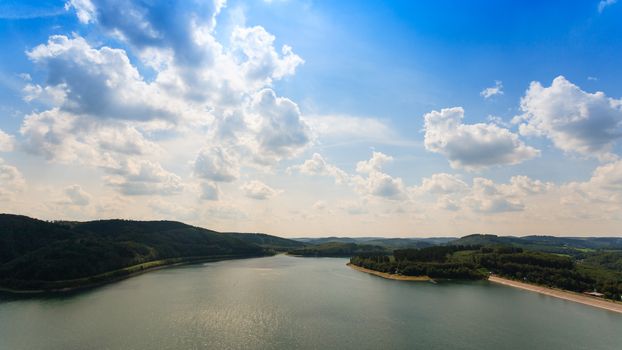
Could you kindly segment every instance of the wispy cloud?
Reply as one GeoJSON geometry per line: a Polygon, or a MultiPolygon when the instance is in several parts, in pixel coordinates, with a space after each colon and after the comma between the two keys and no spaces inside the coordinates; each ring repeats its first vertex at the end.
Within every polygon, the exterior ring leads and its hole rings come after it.
{"type": "Polygon", "coordinates": [[[491,87],[486,88],[480,92],[480,95],[486,99],[490,98],[496,95],[503,95],[503,86],[501,81],[495,81],[495,85],[491,87]]]}
{"type": "Polygon", "coordinates": [[[0,4],[0,19],[16,20],[23,19],[30,19],[56,16],[66,14],[67,12],[63,3],[47,1],[41,1],[34,4],[25,4],[20,1],[2,1],[0,4]]]}
{"type": "Polygon", "coordinates": [[[598,9],[599,13],[602,13],[606,7],[608,7],[616,3],[618,1],[616,0],[601,0],[598,4],[598,9]]]}

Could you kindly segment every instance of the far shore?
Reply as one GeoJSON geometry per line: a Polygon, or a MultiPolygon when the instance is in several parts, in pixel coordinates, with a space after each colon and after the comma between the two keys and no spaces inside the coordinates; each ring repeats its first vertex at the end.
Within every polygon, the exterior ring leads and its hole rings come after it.
{"type": "Polygon", "coordinates": [[[622,313],[622,303],[582,294],[569,291],[540,286],[517,281],[496,276],[491,276],[487,279],[491,282],[513,287],[554,297],[595,307],[618,313],[622,313]]]}
{"type": "Polygon", "coordinates": [[[373,275],[387,279],[406,281],[432,281],[431,277],[425,276],[407,276],[395,274],[386,273],[368,269],[355,265],[351,263],[347,263],[346,265],[355,270],[373,275]]]}
{"type": "Polygon", "coordinates": [[[15,289],[0,286],[0,293],[5,293],[19,295],[58,294],[74,292],[80,290],[91,289],[123,280],[146,273],[162,269],[178,266],[237,259],[262,257],[265,255],[220,255],[222,256],[200,257],[187,257],[167,259],[147,262],[104,273],[94,276],[90,276],[73,280],[45,282],[42,283],[71,285],[64,287],[33,289],[15,289]],[[88,281],[94,278],[101,278],[101,280],[92,283],[88,281]]]}

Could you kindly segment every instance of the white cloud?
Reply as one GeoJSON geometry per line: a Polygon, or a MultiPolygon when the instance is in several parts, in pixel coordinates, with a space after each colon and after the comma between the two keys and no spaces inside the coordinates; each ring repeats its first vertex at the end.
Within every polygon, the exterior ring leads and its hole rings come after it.
{"type": "Polygon", "coordinates": [[[13,136],[6,133],[0,129],[0,152],[9,152],[13,150],[15,141],[13,136]]]}
{"type": "Polygon", "coordinates": [[[524,195],[537,194],[541,194],[545,193],[553,188],[555,186],[551,183],[547,182],[543,182],[539,180],[533,180],[527,176],[521,175],[512,176],[510,180],[510,184],[505,186],[507,193],[512,194],[524,195]]]}
{"type": "Polygon", "coordinates": [[[356,166],[356,171],[364,174],[368,174],[373,172],[382,170],[383,166],[393,161],[393,157],[387,155],[380,152],[373,151],[371,159],[364,161],[359,161],[356,166]]]}
{"type": "Polygon", "coordinates": [[[392,157],[380,152],[373,152],[372,156],[369,160],[357,162],[356,171],[367,176],[366,177],[358,176],[353,176],[353,181],[356,186],[358,192],[364,195],[369,195],[386,199],[397,200],[405,198],[405,187],[401,178],[395,178],[381,171],[383,166],[389,162],[394,161],[392,157]]]}
{"type": "Polygon", "coordinates": [[[246,196],[253,199],[261,200],[265,200],[277,195],[282,191],[276,190],[261,182],[256,180],[252,180],[244,184],[241,188],[246,196]]]}
{"type": "Polygon", "coordinates": [[[216,201],[220,199],[220,189],[217,183],[211,182],[209,181],[205,181],[201,183],[201,196],[200,198],[204,200],[216,201]]]}
{"type": "Polygon", "coordinates": [[[3,159],[0,158],[0,201],[11,200],[14,194],[23,190],[25,186],[25,181],[20,171],[16,167],[6,164],[3,159]]]}
{"type": "Polygon", "coordinates": [[[368,177],[363,182],[359,181],[359,186],[363,189],[363,193],[367,193],[378,197],[395,200],[404,198],[404,190],[405,188],[402,179],[398,178],[394,178],[387,174],[377,171],[369,173],[368,177]]]}
{"type": "Polygon", "coordinates": [[[562,186],[568,195],[564,201],[573,201],[578,202],[577,199],[583,200],[587,203],[607,203],[622,204],[622,160],[618,160],[598,167],[593,171],[591,178],[585,182],[572,182],[562,186]]]}
{"type": "Polygon", "coordinates": [[[154,85],[145,82],[138,71],[131,63],[125,51],[104,46],[99,49],[92,48],[82,37],[69,38],[61,35],[50,36],[48,43],[37,46],[26,54],[32,61],[48,69],[47,87],[33,86],[26,99],[36,98],[37,92],[47,90],[50,86],[56,89],[53,95],[57,103],[63,97],[59,107],[64,111],[79,115],[87,115],[99,118],[130,120],[174,119],[176,115],[169,110],[165,99],[154,85]]]}
{"type": "Polygon", "coordinates": [[[64,193],[67,199],[64,203],[79,206],[85,206],[89,204],[91,200],[91,195],[83,190],[80,185],[72,185],[64,188],[64,193]]]}
{"type": "Polygon", "coordinates": [[[157,1],[125,1],[121,4],[115,0],[71,0],[68,5],[75,9],[79,20],[83,23],[96,23],[111,34],[140,50],[147,50],[151,48],[173,51],[179,63],[196,65],[210,61],[210,52],[201,46],[201,41],[196,32],[211,31],[215,24],[215,18],[224,5],[225,1],[197,1],[179,2],[157,1]]]}
{"type": "Polygon", "coordinates": [[[213,146],[211,147],[205,148],[200,151],[194,163],[194,171],[197,176],[201,178],[217,182],[231,182],[236,180],[239,176],[239,166],[235,157],[230,151],[217,146],[213,146]]]}
{"type": "Polygon", "coordinates": [[[24,138],[23,143],[25,149],[30,153],[42,155],[47,159],[62,163],[76,162],[93,166],[106,167],[113,167],[118,165],[120,161],[129,156],[140,156],[150,154],[157,154],[161,149],[158,145],[144,138],[143,134],[134,127],[126,124],[111,122],[102,123],[89,118],[82,118],[69,113],[63,112],[55,108],[41,113],[34,113],[25,117],[20,132],[24,138]]]}
{"type": "Polygon", "coordinates": [[[463,124],[464,111],[460,106],[427,113],[424,117],[425,121],[424,129],[426,134],[424,143],[427,150],[445,155],[453,168],[464,168],[468,170],[475,170],[495,165],[516,164],[539,155],[539,151],[532,147],[526,145],[520,140],[517,135],[506,129],[493,124],[480,123],[474,124],[463,124]]]}
{"type": "Polygon", "coordinates": [[[121,163],[119,167],[107,169],[111,175],[106,178],[108,185],[118,189],[123,195],[171,195],[180,193],[183,189],[183,184],[180,177],[173,173],[166,171],[159,163],[141,159],[137,160],[130,159],[121,163]]]}
{"type": "Polygon", "coordinates": [[[503,86],[501,81],[495,81],[495,85],[491,87],[486,88],[480,92],[480,95],[486,99],[488,99],[494,96],[499,95],[503,95],[503,86]]]}
{"type": "Polygon", "coordinates": [[[616,3],[618,1],[616,0],[600,0],[598,4],[598,9],[599,13],[602,13],[606,7],[610,6],[616,3]]]}
{"type": "Polygon", "coordinates": [[[305,116],[304,119],[310,127],[313,133],[322,140],[329,140],[335,142],[343,142],[370,141],[384,143],[394,143],[401,140],[393,129],[384,121],[374,118],[359,117],[343,115],[316,115],[312,116],[305,116]]]}
{"type": "Polygon", "coordinates": [[[281,159],[291,157],[299,153],[310,143],[311,139],[310,130],[306,124],[301,118],[300,112],[297,105],[289,99],[281,97],[277,97],[272,89],[264,89],[256,94],[253,98],[250,110],[251,114],[250,124],[252,129],[256,130],[258,146],[256,157],[261,160],[269,162],[281,159]]]}
{"type": "Polygon", "coordinates": [[[483,178],[473,178],[472,194],[466,198],[466,202],[474,211],[485,213],[493,213],[517,211],[521,211],[524,209],[524,205],[521,201],[506,194],[491,180],[483,178]]]}
{"type": "Polygon", "coordinates": [[[331,164],[327,163],[323,157],[319,153],[314,153],[311,159],[306,160],[303,164],[296,166],[292,167],[287,170],[298,170],[300,173],[309,175],[330,176],[335,178],[336,183],[340,184],[348,181],[349,177],[347,173],[339,168],[331,164]]]}
{"type": "Polygon", "coordinates": [[[461,180],[459,176],[451,174],[445,173],[437,173],[428,178],[423,178],[420,188],[424,192],[436,194],[449,194],[462,192],[467,190],[468,186],[465,182],[461,180]]]}
{"type": "Polygon", "coordinates": [[[438,173],[426,178],[422,178],[422,185],[409,188],[411,194],[419,201],[423,201],[429,196],[436,197],[436,208],[451,211],[458,211],[463,208],[470,208],[477,213],[494,213],[518,211],[522,211],[526,208],[525,199],[529,197],[545,195],[555,189],[555,184],[535,180],[523,175],[512,176],[508,183],[496,183],[489,179],[478,177],[474,178],[471,185],[463,181],[458,175],[445,173],[438,173]]]}
{"type": "Polygon", "coordinates": [[[538,82],[532,82],[521,101],[521,109],[526,113],[515,119],[515,122],[523,122],[520,126],[520,132],[524,135],[540,135],[548,137],[562,151],[595,156],[602,160],[610,160],[616,157],[611,151],[615,141],[622,137],[622,100],[618,100],[607,97],[603,92],[590,93],[582,91],[579,87],[566,80],[562,75],[554,79],[550,87],[544,87],[538,82]]]}
{"type": "Polygon", "coordinates": [[[279,79],[285,76],[294,74],[297,66],[304,62],[300,57],[293,52],[291,47],[284,45],[281,50],[282,56],[277,53],[274,47],[274,43],[275,37],[267,32],[263,27],[259,26],[245,28],[241,27],[236,27],[232,33],[231,38],[232,49],[240,61],[240,67],[247,79],[251,81],[259,81],[264,85],[268,85],[274,79],[279,79]]]}

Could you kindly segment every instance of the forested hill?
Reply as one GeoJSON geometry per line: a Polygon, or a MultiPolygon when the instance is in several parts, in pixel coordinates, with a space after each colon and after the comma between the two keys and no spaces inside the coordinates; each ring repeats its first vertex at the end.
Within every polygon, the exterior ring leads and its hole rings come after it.
{"type": "Polygon", "coordinates": [[[222,233],[244,240],[246,242],[255,244],[268,249],[274,249],[280,251],[287,251],[291,249],[302,247],[306,244],[298,241],[275,236],[262,233],[248,233],[226,232],[222,233]]]}
{"type": "MultiPolygon", "coordinates": [[[[105,220],[86,222],[47,222],[23,216],[4,214],[0,214],[0,287],[16,289],[56,289],[100,282],[110,278],[115,278],[147,268],[195,259],[258,256],[268,254],[267,244],[261,245],[254,242],[257,237],[253,235],[222,234],[217,232],[172,221],[147,221],[105,220]],[[91,277],[112,272],[116,271],[112,275],[91,277]],[[131,266],[137,266],[135,269],[122,270],[131,266]]],[[[263,234],[263,241],[277,240],[283,245],[289,240],[263,234]]],[[[299,243],[292,241],[294,246],[299,243]]]]}
{"type": "Polygon", "coordinates": [[[447,243],[450,245],[480,245],[484,246],[499,245],[512,246],[537,251],[573,255],[581,255],[587,252],[606,249],[611,250],[622,250],[622,237],[566,237],[544,236],[535,235],[519,237],[507,236],[500,236],[489,234],[472,234],[447,243]]]}

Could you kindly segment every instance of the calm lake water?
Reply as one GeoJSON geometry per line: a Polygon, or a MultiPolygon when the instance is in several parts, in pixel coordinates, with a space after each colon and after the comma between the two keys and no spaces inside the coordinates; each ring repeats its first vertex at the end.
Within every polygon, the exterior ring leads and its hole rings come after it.
{"type": "Polygon", "coordinates": [[[61,350],[82,349],[531,349],[622,349],[622,315],[486,282],[448,282],[442,283],[391,281],[352,270],[345,265],[347,259],[317,258],[296,258],[281,255],[273,257],[219,262],[160,270],[96,289],[62,297],[16,299],[0,296],[0,349],[57,349],[61,350]]]}

